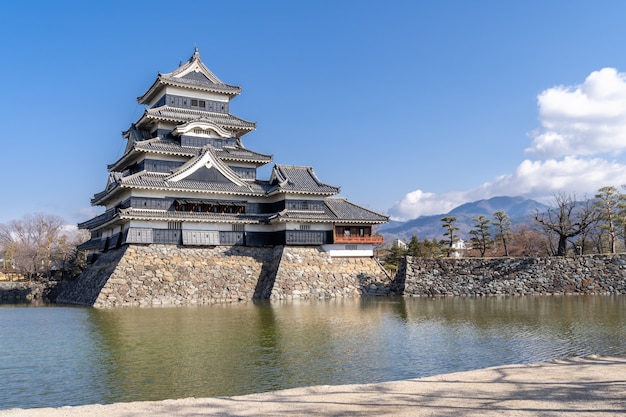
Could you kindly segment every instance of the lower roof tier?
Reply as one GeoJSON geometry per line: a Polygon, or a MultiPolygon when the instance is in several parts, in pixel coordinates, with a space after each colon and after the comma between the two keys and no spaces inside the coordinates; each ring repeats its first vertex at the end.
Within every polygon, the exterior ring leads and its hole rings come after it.
{"type": "Polygon", "coordinates": [[[81,228],[92,230],[100,229],[113,224],[123,223],[133,220],[179,222],[249,224],[269,224],[285,222],[307,223],[346,224],[380,224],[388,222],[388,217],[366,209],[341,198],[325,198],[320,209],[310,210],[296,210],[287,208],[271,213],[245,213],[245,202],[225,202],[221,204],[217,201],[210,204],[199,205],[207,201],[185,199],[175,200],[174,209],[161,210],[130,207],[109,209],[104,213],[78,225],[81,228]],[[196,204],[189,204],[190,200],[196,204]]]}

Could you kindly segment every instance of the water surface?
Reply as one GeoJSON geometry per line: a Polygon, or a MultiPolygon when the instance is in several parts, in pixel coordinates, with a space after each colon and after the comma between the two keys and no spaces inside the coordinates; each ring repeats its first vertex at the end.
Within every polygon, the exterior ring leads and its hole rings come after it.
{"type": "Polygon", "coordinates": [[[512,298],[373,298],[283,303],[253,303],[196,307],[97,310],[79,307],[0,306],[0,408],[25,408],[177,398],[239,395],[309,385],[381,382],[516,363],[525,363],[592,354],[626,355],[626,296],[581,296],[529,297],[512,298]]]}

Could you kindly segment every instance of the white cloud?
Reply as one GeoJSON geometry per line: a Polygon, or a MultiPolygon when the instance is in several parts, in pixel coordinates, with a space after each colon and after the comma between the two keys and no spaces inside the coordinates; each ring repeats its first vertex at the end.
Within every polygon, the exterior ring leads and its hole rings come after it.
{"type": "Polygon", "coordinates": [[[395,203],[390,210],[390,215],[393,219],[400,220],[406,220],[418,217],[422,215],[438,214],[446,212],[463,203],[462,196],[458,195],[460,193],[450,193],[444,196],[419,190],[415,190],[405,195],[401,201],[395,203]]]}
{"type": "Polygon", "coordinates": [[[533,140],[531,145],[526,151],[544,160],[523,160],[512,174],[503,175],[474,189],[436,194],[417,190],[409,193],[389,210],[391,217],[398,220],[406,220],[425,215],[442,214],[463,203],[496,196],[522,196],[538,200],[549,200],[558,192],[593,195],[601,187],[611,185],[618,187],[626,182],[626,165],[600,156],[610,154],[617,155],[626,149],[626,75],[612,68],[605,68],[589,75],[581,85],[570,87],[559,86],[543,91],[538,97],[538,108],[541,128],[531,136],[533,140]]]}
{"type": "Polygon", "coordinates": [[[626,148],[626,76],[612,67],[593,72],[586,78],[583,84],[572,87],[557,86],[543,91],[538,97],[539,117],[542,128],[531,135],[533,142],[526,152],[545,158],[556,158],[568,155],[591,155],[605,153],[619,154],[626,148]]]}
{"type": "Polygon", "coordinates": [[[626,183],[626,165],[608,161],[600,158],[587,159],[571,156],[558,160],[552,159],[544,161],[535,161],[525,160],[517,168],[514,173],[498,177],[492,182],[487,182],[476,188],[465,191],[457,191],[440,194],[429,193],[418,190],[409,193],[389,210],[391,217],[397,220],[406,220],[425,215],[443,214],[464,203],[499,196],[521,196],[542,201],[551,200],[554,195],[560,192],[573,193],[582,196],[586,194],[590,197],[600,188],[607,185],[619,186],[626,183]]]}

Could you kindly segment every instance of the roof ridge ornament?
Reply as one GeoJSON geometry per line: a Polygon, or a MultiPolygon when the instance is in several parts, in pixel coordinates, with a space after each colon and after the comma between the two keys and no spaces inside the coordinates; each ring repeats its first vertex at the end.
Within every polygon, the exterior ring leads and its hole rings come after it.
{"type": "Polygon", "coordinates": [[[202,148],[197,156],[192,158],[188,161],[173,171],[165,179],[166,182],[175,182],[180,181],[199,169],[206,167],[207,169],[214,167],[230,181],[238,186],[251,188],[248,184],[244,181],[229,167],[216,156],[214,149],[211,145],[207,145],[202,148]]]}
{"type": "Polygon", "coordinates": [[[197,89],[210,89],[214,88],[218,89],[218,93],[228,96],[229,99],[238,95],[241,91],[241,87],[227,84],[222,81],[203,63],[197,47],[196,47],[193,54],[186,63],[182,63],[174,70],[168,73],[158,73],[157,78],[151,87],[141,96],[137,97],[137,101],[141,104],[154,104],[149,101],[155,99],[154,95],[165,85],[172,85],[181,84],[183,87],[189,85],[197,89]],[[196,72],[202,74],[206,79],[206,83],[199,83],[197,80],[193,81],[186,80],[185,76],[192,72],[196,72]]]}

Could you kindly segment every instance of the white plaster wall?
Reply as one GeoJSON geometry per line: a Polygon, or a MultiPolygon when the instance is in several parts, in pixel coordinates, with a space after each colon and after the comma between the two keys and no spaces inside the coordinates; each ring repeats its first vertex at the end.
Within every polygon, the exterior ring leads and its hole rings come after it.
{"type": "Polygon", "coordinates": [[[310,230],[315,231],[332,231],[333,229],[332,224],[318,223],[298,223],[289,222],[285,223],[280,223],[285,226],[280,230],[300,230],[300,225],[310,225],[310,230]]]}
{"type": "MultiPolygon", "coordinates": [[[[373,245],[356,245],[357,249],[346,249],[346,245],[342,244],[331,244],[329,245],[323,245],[322,249],[326,252],[332,257],[372,257],[374,254],[373,245]]],[[[352,247],[355,245],[347,245],[352,247]]]]}
{"type": "Polygon", "coordinates": [[[135,220],[131,220],[129,223],[129,227],[138,228],[148,228],[153,229],[151,228],[160,229],[167,229],[168,227],[168,223],[166,222],[155,221],[135,220]]]}
{"type": "Polygon", "coordinates": [[[232,227],[231,224],[225,224],[213,223],[209,224],[205,223],[183,222],[182,227],[183,230],[211,231],[232,231],[232,227]]]}

